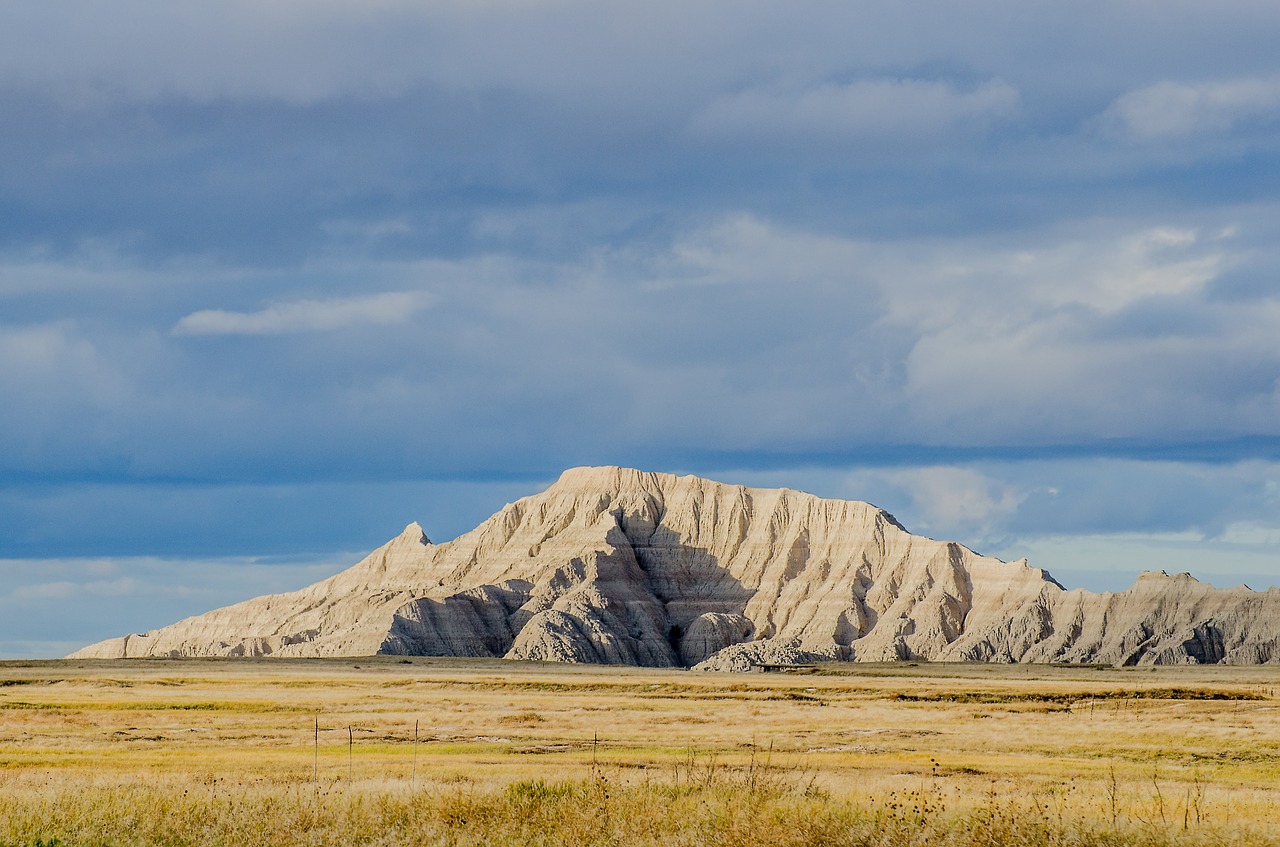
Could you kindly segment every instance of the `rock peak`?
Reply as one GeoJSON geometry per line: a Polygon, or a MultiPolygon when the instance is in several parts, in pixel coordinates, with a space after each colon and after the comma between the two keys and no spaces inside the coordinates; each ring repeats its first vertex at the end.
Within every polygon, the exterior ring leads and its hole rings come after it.
{"type": "Polygon", "coordinates": [[[414,521],[409,523],[401,533],[398,538],[418,543],[431,546],[432,542],[418,522],[414,521]]]}
{"type": "Polygon", "coordinates": [[[632,468],[605,465],[607,466],[581,466],[568,469],[562,473],[553,489],[585,489],[605,491],[638,490],[665,482],[669,484],[682,478],[669,474],[648,472],[632,468]]]}

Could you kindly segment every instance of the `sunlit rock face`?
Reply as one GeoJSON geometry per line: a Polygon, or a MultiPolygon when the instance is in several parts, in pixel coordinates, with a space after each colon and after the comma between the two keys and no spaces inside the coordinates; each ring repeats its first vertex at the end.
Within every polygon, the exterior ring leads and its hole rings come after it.
{"type": "Polygon", "coordinates": [[[296,592],[263,596],[154,630],[93,644],[72,655],[77,658],[168,656],[352,656],[384,654],[478,657],[735,670],[819,660],[872,661],[910,660],[1135,664],[1280,662],[1280,592],[1212,588],[1184,575],[1145,574],[1125,593],[1068,592],[1041,569],[982,556],[960,545],[911,535],[889,514],[865,502],[822,499],[787,489],[754,489],[696,478],[601,466],[571,469],[546,491],[508,505],[470,532],[448,543],[432,545],[417,523],[346,571],[296,592]]]}

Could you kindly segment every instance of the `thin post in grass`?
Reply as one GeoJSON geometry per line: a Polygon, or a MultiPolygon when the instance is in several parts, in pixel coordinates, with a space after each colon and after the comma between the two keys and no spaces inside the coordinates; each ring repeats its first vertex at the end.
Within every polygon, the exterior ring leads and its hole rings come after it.
{"type": "Polygon", "coordinates": [[[350,723],[348,728],[349,734],[349,758],[348,783],[352,782],[353,756],[353,729],[350,723]]]}
{"type": "Polygon", "coordinates": [[[319,729],[319,719],[318,721],[319,712],[317,712],[315,718],[313,753],[313,784],[318,784],[318,751],[319,729]]]}
{"type": "Polygon", "coordinates": [[[411,788],[416,788],[416,768],[419,733],[419,721],[415,720],[414,730],[412,759],[411,776],[411,788]]]}
{"type": "Polygon", "coordinates": [[[1108,780],[1106,786],[1106,791],[1110,812],[1112,833],[1116,830],[1118,822],[1118,785],[1114,757],[1110,764],[1108,775],[1108,780]]]}

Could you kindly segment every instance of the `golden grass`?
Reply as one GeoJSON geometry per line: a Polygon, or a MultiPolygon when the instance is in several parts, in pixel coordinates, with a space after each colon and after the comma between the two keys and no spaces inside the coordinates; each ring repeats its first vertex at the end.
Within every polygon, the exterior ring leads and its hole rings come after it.
{"type": "Polygon", "coordinates": [[[179,661],[0,663],[0,845],[235,844],[1018,844],[1280,844],[1280,713],[1274,669],[1209,667],[1152,670],[970,665],[840,666],[806,676],[701,674],[640,669],[382,658],[314,661],[179,661]]]}

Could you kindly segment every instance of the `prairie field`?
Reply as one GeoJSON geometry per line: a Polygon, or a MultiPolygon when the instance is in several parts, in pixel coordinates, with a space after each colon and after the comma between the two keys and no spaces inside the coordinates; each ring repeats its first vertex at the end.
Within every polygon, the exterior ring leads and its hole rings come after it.
{"type": "Polygon", "coordinates": [[[382,657],[339,660],[175,660],[0,662],[0,845],[307,845],[496,844],[749,845],[1280,844],[1280,673],[1274,668],[1191,667],[1143,669],[1009,665],[831,665],[802,673],[707,674],[684,671],[382,657]]]}

